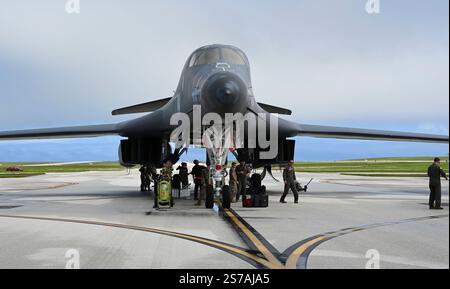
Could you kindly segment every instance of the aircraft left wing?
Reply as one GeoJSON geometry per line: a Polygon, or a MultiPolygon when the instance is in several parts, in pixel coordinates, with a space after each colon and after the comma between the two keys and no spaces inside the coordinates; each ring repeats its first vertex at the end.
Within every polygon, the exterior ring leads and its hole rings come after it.
{"type": "Polygon", "coordinates": [[[0,132],[0,140],[10,140],[33,139],[45,139],[68,138],[89,137],[93,137],[111,135],[118,135],[118,124],[106,124],[104,125],[100,125],[78,126],[70,127],[50,128],[40,129],[22,130],[8,131],[0,132]]]}
{"type": "Polygon", "coordinates": [[[288,115],[292,115],[292,111],[288,109],[275,106],[267,104],[262,103],[258,103],[259,106],[266,111],[270,113],[277,114],[288,115]]]}
{"type": "Polygon", "coordinates": [[[153,112],[161,108],[167,104],[172,98],[173,97],[168,97],[170,98],[166,98],[148,102],[130,106],[118,109],[112,111],[112,115],[121,115],[138,113],[153,112]]]}
{"type": "Polygon", "coordinates": [[[392,131],[365,129],[328,126],[301,124],[295,124],[294,126],[288,125],[290,130],[294,129],[295,131],[293,136],[303,136],[323,138],[353,139],[374,140],[396,141],[417,142],[445,143],[449,143],[449,135],[441,135],[417,133],[392,131]]]}

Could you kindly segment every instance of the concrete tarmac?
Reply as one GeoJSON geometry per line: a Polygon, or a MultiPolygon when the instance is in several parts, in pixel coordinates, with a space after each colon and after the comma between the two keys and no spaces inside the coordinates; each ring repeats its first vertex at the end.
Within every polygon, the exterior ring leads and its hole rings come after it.
{"type": "Polygon", "coordinates": [[[267,268],[352,268],[363,269],[367,267],[394,268],[449,268],[448,182],[443,181],[444,211],[428,210],[428,197],[427,178],[390,178],[346,176],[338,174],[298,174],[303,183],[314,177],[307,193],[301,194],[300,204],[294,204],[292,194],[287,198],[288,204],[278,203],[284,186],[268,177],[264,181],[270,196],[270,208],[242,208],[241,204],[233,204],[232,210],[222,210],[218,205],[213,210],[194,206],[194,200],[177,200],[174,208],[167,211],[158,211],[152,208],[152,196],[138,191],[139,175],[134,169],[129,176],[124,172],[94,172],[50,174],[19,179],[0,179],[0,268],[64,268],[74,260],[74,251],[79,255],[79,266],[83,268],[220,268],[228,269],[267,268]]]}

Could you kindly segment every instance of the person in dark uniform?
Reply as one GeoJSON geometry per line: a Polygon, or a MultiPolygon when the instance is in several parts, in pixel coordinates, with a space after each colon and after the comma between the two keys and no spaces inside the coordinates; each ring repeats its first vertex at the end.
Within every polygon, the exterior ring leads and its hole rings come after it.
{"type": "Polygon", "coordinates": [[[245,161],[241,161],[239,165],[236,168],[236,172],[238,180],[238,191],[236,197],[236,201],[238,201],[241,196],[244,200],[246,196],[246,190],[248,177],[250,173],[250,171],[246,165],[245,161]]]}
{"type": "Polygon", "coordinates": [[[201,206],[203,198],[206,198],[206,192],[208,185],[212,185],[212,180],[210,174],[210,166],[208,165],[207,167],[203,167],[202,165],[201,185],[200,190],[198,194],[198,198],[196,204],[195,202],[195,206],[201,206]]]}
{"type": "Polygon", "coordinates": [[[157,184],[157,171],[155,166],[151,165],[152,166],[147,166],[147,174],[149,175],[150,181],[149,190],[152,184],[153,182],[154,190],[156,190],[157,184]]]}
{"type": "Polygon", "coordinates": [[[238,177],[236,171],[236,164],[237,163],[233,162],[230,169],[229,176],[230,176],[229,180],[229,184],[231,191],[231,202],[235,203],[236,202],[237,202],[238,181],[238,177]]]}
{"type": "Polygon", "coordinates": [[[440,159],[435,157],[433,164],[429,166],[428,170],[429,182],[430,193],[429,202],[429,208],[431,209],[442,210],[441,203],[441,177],[448,180],[446,173],[441,169],[440,164],[440,159]]]}
{"type": "Polygon", "coordinates": [[[151,166],[146,166],[145,170],[146,172],[146,186],[145,186],[147,191],[151,191],[152,177],[152,171],[151,166]]]}
{"type": "Polygon", "coordinates": [[[195,185],[194,190],[194,200],[198,200],[199,189],[201,189],[202,183],[202,172],[205,167],[200,165],[199,164],[198,160],[194,160],[194,166],[192,169],[191,174],[193,175],[194,185],[195,185]]]}
{"type": "Polygon", "coordinates": [[[142,166],[139,170],[140,174],[141,185],[140,186],[141,192],[143,192],[147,190],[147,180],[148,176],[147,175],[147,171],[145,167],[146,166],[142,166]]]}
{"type": "Polygon", "coordinates": [[[184,189],[188,187],[189,185],[188,175],[189,175],[187,164],[188,163],[183,162],[177,169],[179,172],[180,177],[182,186],[182,189],[184,189]]]}
{"type": "Polygon", "coordinates": [[[295,184],[296,180],[295,169],[293,165],[294,163],[293,161],[289,161],[288,165],[283,171],[283,178],[285,186],[284,187],[284,193],[281,198],[280,201],[282,203],[286,203],[285,199],[289,191],[289,189],[293,191],[294,196],[294,200],[295,204],[298,204],[298,198],[299,198],[297,189],[295,184]]]}

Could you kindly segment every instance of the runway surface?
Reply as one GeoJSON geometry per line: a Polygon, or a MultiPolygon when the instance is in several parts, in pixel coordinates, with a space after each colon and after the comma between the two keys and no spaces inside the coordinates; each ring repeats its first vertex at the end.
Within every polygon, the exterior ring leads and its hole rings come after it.
{"type": "Polygon", "coordinates": [[[283,187],[270,178],[264,181],[270,195],[270,208],[244,208],[239,204],[234,204],[231,210],[222,210],[218,204],[213,210],[194,206],[192,200],[177,200],[174,208],[168,211],[157,211],[152,208],[152,196],[138,192],[139,173],[133,170],[130,176],[123,172],[95,172],[51,174],[20,179],[0,179],[0,268],[65,268],[73,259],[73,252],[79,253],[80,268],[210,268],[241,269],[262,268],[353,268],[362,269],[369,267],[392,268],[449,268],[449,251],[448,182],[443,181],[444,211],[428,210],[427,178],[383,178],[348,176],[336,174],[299,174],[303,183],[314,177],[309,191],[301,195],[300,204],[293,204],[292,194],[287,198],[288,204],[278,203],[283,187]]]}

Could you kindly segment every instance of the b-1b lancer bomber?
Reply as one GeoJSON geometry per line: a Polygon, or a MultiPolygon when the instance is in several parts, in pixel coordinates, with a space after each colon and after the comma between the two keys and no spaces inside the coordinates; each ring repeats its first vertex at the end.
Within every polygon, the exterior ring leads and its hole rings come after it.
{"type": "MultiPolygon", "coordinates": [[[[211,165],[211,176],[216,180],[223,178],[223,167],[227,161],[228,152],[232,152],[235,156],[256,168],[264,168],[264,176],[275,165],[282,166],[294,158],[295,141],[292,137],[301,136],[329,138],[449,143],[449,136],[427,134],[300,124],[283,119],[278,115],[291,115],[291,110],[273,105],[258,102],[253,92],[252,87],[249,60],[243,51],[235,47],[227,45],[210,45],[198,49],[189,56],[183,69],[177,89],[172,97],[113,110],[112,115],[140,113],[149,113],[136,119],[113,124],[38,129],[0,132],[0,140],[71,138],[119,135],[124,138],[119,145],[119,161],[124,166],[142,165],[160,168],[165,158],[177,162],[182,154],[186,152],[190,145],[206,148],[208,161],[211,165]],[[177,143],[174,150],[169,144],[173,142],[177,143]]],[[[228,187],[217,181],[214,189],[218,195],[225,199],[229,198],[228,187]]]]}

